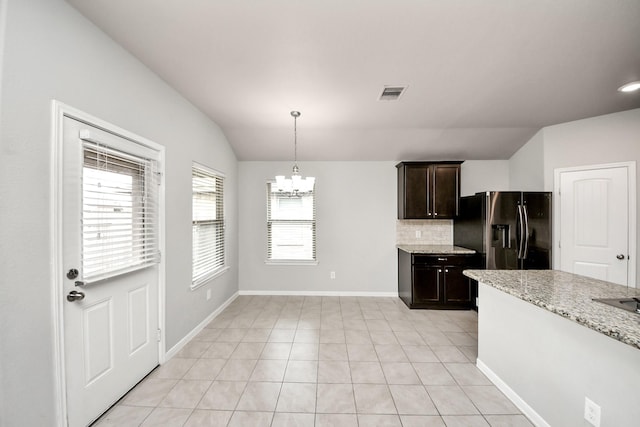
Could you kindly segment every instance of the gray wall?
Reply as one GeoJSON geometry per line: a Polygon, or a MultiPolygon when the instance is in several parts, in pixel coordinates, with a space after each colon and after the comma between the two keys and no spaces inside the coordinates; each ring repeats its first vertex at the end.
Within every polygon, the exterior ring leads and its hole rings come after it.
{"type": "Polygon", "coordinates": [[[395,238],[396,206],[396,162],[299,162],[302,176],[316,176],[317,257],[318,265],[291,266],[265,265],[266,253],[266,182],[277,174],[291,175],[292,162],[239,162],[240,283],[240,291],[323,292],[397,292],[397,280],[395,238]],[[336,271],[336,279],[330,279],[330,271],[336,271]]]}
{"type": "Polygon", "coordinates": [[[519,150],[509,159],[509,175],[510,187],[512,190],[525,191],[543,191],[544,187],[544,128],[535,135],[519,150]]]}
{"type": "Polygon", "coordinates": [[[50,210],[52,195],[50,191],[51,155],[51,100],[55,99],[166,146],[166,226],[167,348],[172,346],[237,291],[237,160],[220,129],[172,89],[62,0],[8,0],[1,79],[0,156],[0,426],[55,425],[53,338],[53,304],[51,266],[52,260],[50,210]],[[190,172],[193,159],[227,174],[226,201],[229,271],[212,283],[196,291],[190,291],[191,258],[190,172]],[[212,288],[212,300],[205,301],[206,288],[212,288]]]}
{"type": "Polygon", "coordinates": [[[509,164],[511,163],[507,160],[467,160],[461,166],[461,196],[473,195],[478,192],[487,191],[504,191],[510,189],[509,164]]]}
{"type": "MultiPolygon", "coordinates": [[[[265,265],[266,251],[266,181],[278,174],[290,174],[292,162],[239,162],[239,176],[240,281],[240,291],[306,292],[310,293],[335,292],[397,292],[396,250],[397,188],[396,162],[300,162],[302,176],[315,176],[317,180],[317,266],[287,266],[265,265]],[[331,270],[336,272],[336,280],[329,279],[331,270]]],[[[462,164],[462,191],[471,194],[484,189],[508,189],[508,160],[492,161],[469,161],[462,164]]],[[[453,228],[449,220],[448,228],[453,228]]]]}
{"type": "MultiPolygon", "coordinates": [[[[526,190],[553,191],[554,183],[554,170],[558,168],[633,161],[640,162],[640,108],[611,114],[550,126],[541,130],[510,159],[509,163],[511,188],[515,189],[521,187],[526,190]]],[[[640,203],[640,171],[636,164],[636,192],[636,203],[640,203]]],[[[637,266],[636,271],[640,273],[640,259],[636,254],[637,266]]],[[[640,227],[636,226],[638,243],[640,243],[640,227]]],[[[636,206],[637,215],[636,222],[640,217],[640,211],[636,206]]]]}

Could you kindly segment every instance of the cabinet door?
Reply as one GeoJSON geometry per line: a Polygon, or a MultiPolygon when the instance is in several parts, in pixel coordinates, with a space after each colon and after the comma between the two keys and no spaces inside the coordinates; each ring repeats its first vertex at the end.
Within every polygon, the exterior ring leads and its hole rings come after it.
{"type": "Polygon", "coordinates": [[[429,199],[429,186],[431,185],[428,166],[419,166],[407,165],[405,171],[404,193],[405,195],[405,213],[404,218],[411,219],[420,219],[430,217],[431,213],[429,209],[430,200],[429,199]]]}
{"type": "Polygon", "coordinates": [[[458,216],[459,210],[460,183],[459,179],[460,173],[460,165],[454,164],[436,164],[431,166],[433,173],[433,218],[438,219],[450,219],[458,216]]]}
{"type": "Polygon", "coordinates": [[[421,266],[413,265],[413,303],[436,303],[440,302],[442,298],[441,287],[442,267],[436,266],[421,266]]]}
{"type": "Polygon", "coordinates": [[[455,266],[445,266],[444,269],[444,295],[445,303],[453,303],[457,304],[464,303],[471,303],[471,286],[470,279],[463,275],[463,267],[455,266]]]}

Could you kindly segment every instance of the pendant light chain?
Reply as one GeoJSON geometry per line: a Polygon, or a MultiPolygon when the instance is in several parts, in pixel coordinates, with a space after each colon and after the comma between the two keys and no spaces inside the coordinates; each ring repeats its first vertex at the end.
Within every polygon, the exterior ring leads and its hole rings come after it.
{"type": "Polygon", "coordinates": [[[297,118],[302,114],[298,111],[291,111],[291,116],[294,117],[294,164],[293,171],[294,175],[298,175],[299,173],[299,168],[297,164],[297,118]]]}

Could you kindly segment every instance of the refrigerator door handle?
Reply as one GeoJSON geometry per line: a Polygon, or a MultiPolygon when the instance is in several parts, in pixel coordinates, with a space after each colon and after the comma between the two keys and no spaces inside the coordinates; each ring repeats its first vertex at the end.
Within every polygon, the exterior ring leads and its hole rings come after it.
{"type": "Polygon", "coordinates": [[[516,236],[517,252],[517,258],[522,260],[523,254],[524,232],[524,223],[522,211],[522,206],[518,204],[517,207],[517,215],[516,220],[518,231],[516,236]]]}
{"type": "Polygon", "coordinates": [[[524,223],[524,239],[523,250],[522,259],[526,259],[528,257],[529,235],[529,228],[528,213],[526,205],[523,205],[522,207],[524,223]]]}

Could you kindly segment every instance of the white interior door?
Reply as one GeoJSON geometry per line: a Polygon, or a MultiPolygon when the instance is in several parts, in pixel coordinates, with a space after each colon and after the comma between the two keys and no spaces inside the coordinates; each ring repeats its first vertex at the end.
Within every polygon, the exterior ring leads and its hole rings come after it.
{"type": "Polygon", "coordinates": [[[628,285],[629,259],[629,172],[627,167],[612,167],[599,169],[568,171],[560,173],[560,254],[561,270],[612,282],[624,285],[628,285]]]}
{"type": "Polygon", "coordinates": [[[67,417],[69,426],[86,426],[96,419],[158,364],[159,254],[157,248],[160,228],[156,226],[159,214],[154,206],[153,189],[157,194],[156,171],[150,169],[158,152],[65,116],[63,126],[63,184],[62,231],[64,282],[64,364],[66,384],[67,417]]]}

